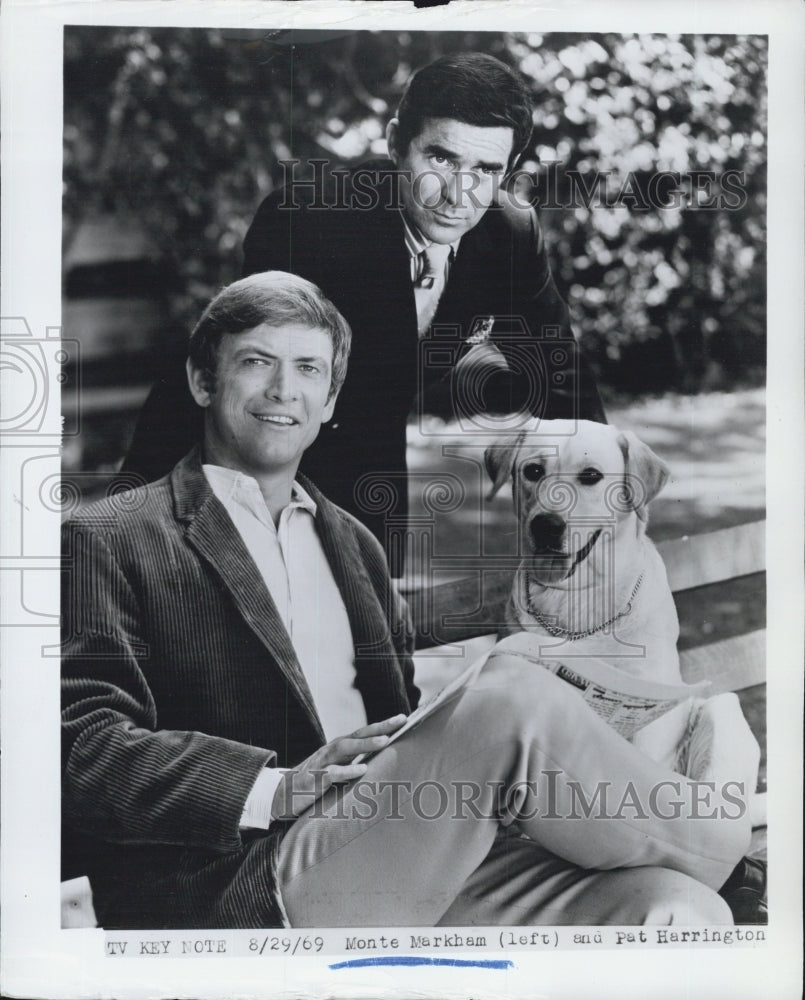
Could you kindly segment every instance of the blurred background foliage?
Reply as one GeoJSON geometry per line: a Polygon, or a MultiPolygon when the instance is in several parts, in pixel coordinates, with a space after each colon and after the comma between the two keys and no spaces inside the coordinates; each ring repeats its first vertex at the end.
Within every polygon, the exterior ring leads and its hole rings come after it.
{"type": "Polygon", "coordinates": [[[726,389],[763,382],[765,361],[766,45],[765,37],[580,34],[263,32],[231,30],[69,27],[65,29],[64,98],[64,246],[66,262],[97,219],[113,219],[123,241],[136,230],[156,263],[153,290],[163,296],[174,331],[190,328],[213,291],[240,275],[242,238],[261,199],[283,180],[282,160],[322,158],[348,166],[385,152],[384,128],[412,71],[443,53],[464,50],[488,51],[519,70],[534,90],[535,131],[522,165],[537,174],[536,196],[541,202],[552,172],[561,196],[569,169],[592,181],[596,171],[605,172],[607,193],[630,192],[617,207],[541,207],[541,216],[557,280],[571,307],[575,329],[600,377],[604,391],[612,395],[726,389]],[[658,171],[712,171],[711,201],[718,201],[723,173],[740,170],[741,197],[718,209],[670,197],[668,208],[641,204],[648,179],[658,171]]]}

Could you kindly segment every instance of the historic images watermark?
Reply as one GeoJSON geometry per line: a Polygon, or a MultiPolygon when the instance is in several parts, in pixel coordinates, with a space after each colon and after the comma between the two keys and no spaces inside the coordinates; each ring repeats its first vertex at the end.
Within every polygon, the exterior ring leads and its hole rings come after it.
{"type": "Polygon", "coordinates": [[[645,791],[632,781],[599,781],[590,789],[556,769],[544,769],[531,779],[514,781],[428,780],[419,781],[359,779],[344,788],[331,788],[329,797],[325,795],[331,780],[326,769],[307,772],[314,777],[314,790],[294,791],[292,773],[287,801],[293,817],[299,815],[301,805],[306,819],[344,820],[372,822],[376,820],[403,821],[412,815],[418,820],[489,820],[513,822],[535,820],[619,821],[676,820],[741,820],[747,812],[745,783],[731,780],[717,786],[716,782],[669,779],[658,782],[645,791]]]}
{"type": "Polygon", "coordinates": [[[680,210],[740,211],[747,203],[746,173],[738,169],[677,171],[665,170],[618,174],[611,170],[582,170],[565,167],[562,160],[541,162],[539,171],[519,169],[509,173],[468,170],[427,170],[413,176],[410,170],[382,171],[368,167],[352,170],[334,165],[328,158],[307,160],[289,159],[281,162],[284,195],[279,207],[283,210],[299,210],[305,197],[305,208],[324,211],[367,211],[400,205],[403,184],[418,207],[432,209],[448,204],[456,210],[485,208],[490,202],[505,198],[518,209],[533,207],[543,210],[602,209],[623,208],[634,211],[680,210]]]}

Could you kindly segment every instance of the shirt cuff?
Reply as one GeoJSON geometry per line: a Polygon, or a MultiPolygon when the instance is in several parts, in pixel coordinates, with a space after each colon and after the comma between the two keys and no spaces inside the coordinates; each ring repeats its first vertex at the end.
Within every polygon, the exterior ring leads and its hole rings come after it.
{"type": "Polygon", "coordinates": [[[239,824],[241,829],[257,829],[268,830],[272,821],[271,811],[275,795],[284,775],[288,769],[271,767],[265,767],[259,774],[246,800],[239,824]]]}

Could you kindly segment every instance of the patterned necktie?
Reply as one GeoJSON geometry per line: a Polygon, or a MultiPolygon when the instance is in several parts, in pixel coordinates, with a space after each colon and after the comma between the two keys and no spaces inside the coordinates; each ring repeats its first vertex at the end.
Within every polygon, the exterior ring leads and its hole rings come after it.
{"type": "Polygon", "coordinates": [[[418,333],[421,338],[429,328],[435,315],[438,303],[446,282],[446,265],[452,254],[452,248],[446,244],[431,244],[420,253],[422,268],[420,275],[415,284],[414,289],[418,322],[418,333]]]}

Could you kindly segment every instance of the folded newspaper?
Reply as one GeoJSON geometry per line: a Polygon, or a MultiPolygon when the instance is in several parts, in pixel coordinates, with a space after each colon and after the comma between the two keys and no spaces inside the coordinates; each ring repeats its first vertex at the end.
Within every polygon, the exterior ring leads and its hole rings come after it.
{"type": "MultiPolygon", "coordinates": [[[[602,659],[590,657],[574,657],[572,667],[560,660],[542,658],[536,653],[533,634],[521,631],[505,638],[458,675],[427,702],[421,705],[410,714],[404,725],[391,736],[389,743],[393,742],[431,715],[475,678],[492,657],[506,655],[515,655],[552,672],[575,687],[592,710],[624,737],[631,740],[636,732],[688,699],[705,695],[711,685],[707,680],[693,684],[667,684],[649,681],[626,674],[602,659]]],[[[356,757],[354,763],[365,762],[372,754],[356,757]]]]}
{"type": "Polygon", "coordinates": [[[535,651],[531,633],[522,632],[513,634],[500,642],[488,653],[488,658],[501,655],[516,655],[548,670],[578,689],[583,699],[595,713],[627,739],[631,739],[637,731],[665,714],[683,701],[706,694],[710,686],[709,680],[691,684],[671,684],[655,682],[627,674],[605,660],[593,657],[574,657],[571,666],[566,661],[542,658],[535,651]]]}

